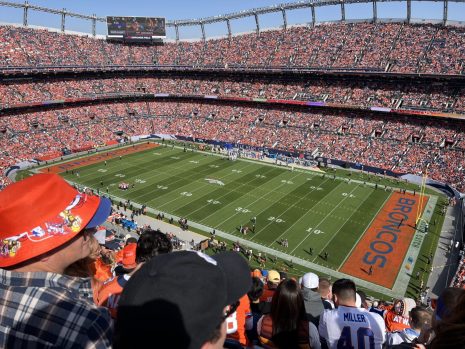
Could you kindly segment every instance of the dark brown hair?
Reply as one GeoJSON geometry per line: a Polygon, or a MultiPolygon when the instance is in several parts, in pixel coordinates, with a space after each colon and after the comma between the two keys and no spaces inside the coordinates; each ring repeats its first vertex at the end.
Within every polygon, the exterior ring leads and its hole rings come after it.
{"type": "Polygon", "coordinates": [[[448,348],[461,349],[465,348],[465,295],[462,295],[456,307],[452,311],[451,315],[437,325],[435,329],[435,336],[430,345],[430,349],[444,349],[448,348]]]}
{"type": "Polygon", "coordinates": [[[273,332],[272,342],[279,348],[283,348],[290,349],[299,347],[298,334],[298,330],[302,322],[305,318],[304,304],[303,297],[298,284],[294,279],[287,279],[280,283],[280,284],[274,293],[271,306],[271,316],[273,324],[273,332]]]}

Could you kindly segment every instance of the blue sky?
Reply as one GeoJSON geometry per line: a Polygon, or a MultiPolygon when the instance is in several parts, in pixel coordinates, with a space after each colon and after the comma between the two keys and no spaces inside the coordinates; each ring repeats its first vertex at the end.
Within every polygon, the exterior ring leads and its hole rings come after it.
{"type": "MultiPolygon", "coordinates": [[[[118,15],[165,17],[169,20],[199,18],[229,13],[253,8],[273,5],[283,2],[292,2],[292,0],[279,1],[261,0],[170,0],[166,1],[144,0],[133,0],[129,1],[111,0],[29,0],[29,4],[58,9],[66,8],[68,11],[91,15],[95,13],[97,16],[118,15]]],[[[412,1],[412,18],[442,19],[443,3],[439,2],[412,1]]],[[[406,18],[406,2],[384,2],[378,4],[378,18],[406,18]]],[[[30,11],[29,18],[29,24],[56,28],[60,28],[61,22],[61,16],[34,11],[30,11]]],[[[346,5],[346,19],[368,18],[372,16],[372,3],[346,5]]],[[[340,20],[340,6],[330,6],[316,9],[317,21],[340,20]]],[[[309,8],[287,12],[288,24],[299,24],[311,22],[311,13],[309,8]]],[[[10,8],[0,7],[0,22],[13,23],[22,23],[22,10],[10,8]]],[[[261,28],[277,27],[283,23],[281,13],[276,13],[259,16],[261,28]]],[[[234,33],[250,31],[255,29],[254,19],[251,17],[230,22],[234,33]]],[[[459,21],[465,21],[465,3],[449,3],[449,19],[459,21]]],[[[67,19],[67,29],[82,32],[91,32],[91,25],[88,21],[71,18],[67,19]]],[[[225,22],[205,26],[207,37],[226,35],[227,31],[225,22]]],[[[180,27],[180,39],[200,38],[201,34],[200,27],[180,27]]],[[[97,33],[106,35],[106,24],[99,23],[97,27],[97,33]]],[[[173,29],[168,28],[167,33],[168,38],[174,38],[175,34],[173,29]]],[[[9,0],[12,2],[23,3],[19,1],[9,0]]]]}

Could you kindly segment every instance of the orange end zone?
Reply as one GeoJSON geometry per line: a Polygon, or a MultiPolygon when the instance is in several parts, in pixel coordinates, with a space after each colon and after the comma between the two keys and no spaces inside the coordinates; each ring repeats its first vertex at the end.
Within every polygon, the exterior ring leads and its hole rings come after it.
{"type": "Polygon", "coordinates": [[[71,160],[67,162],[52,166],[40,169],[40,172],[47,173],[59,173],[63,172],[67,170],[71,170],[104,161],[116,157],[130,154],[142,151],[160,146],[156,143],[149,142],[135,145],[131,147],[119,148],[120,149],[110,150],[106,152],[101,152],[95,155],[83,158],[71,160]]]}
{"type": "Polygon", "coordinates": [[[377,284],[384,287],[391,289],[397,277],[400,268],[415,232],[415,223],[418,211],[422,212],[428,200],[427,196],[423,197],[422,207],[420,207],[420,194],[415,196],[407,194],[401,194],[395,191],[390,197],[362,237],[353,251],[340,270],[342,272],[377,284]]]}

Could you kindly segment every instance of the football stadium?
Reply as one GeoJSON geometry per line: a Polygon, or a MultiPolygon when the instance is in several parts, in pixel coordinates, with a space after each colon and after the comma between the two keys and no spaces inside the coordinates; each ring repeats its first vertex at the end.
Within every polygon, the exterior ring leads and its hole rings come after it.
{"type": "Polygon", "coordinates": [[[461,0],[437,2],[424,1],[304,0],[280,4],[261,0],[256,5],[242,1],[226,5],[202,0],[197,7],[181,0],[157,8],[144,0],[112,6],[69,4],[69,10],[41,2],[0,1],[0,219],[1,235],[0,347],[45,346],[60,347],[283,348],[463,348],[465,328],[465,205],[465,4],[461,0]],[[194,308],[208,309],[202,318],[194,308]],[[135,340],[135,330],[145,333],[135,340]]]}

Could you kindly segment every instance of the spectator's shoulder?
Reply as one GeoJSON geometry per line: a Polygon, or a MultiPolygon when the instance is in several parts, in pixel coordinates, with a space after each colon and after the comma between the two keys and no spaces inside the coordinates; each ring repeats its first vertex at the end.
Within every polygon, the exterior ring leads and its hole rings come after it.
{"type": "Polygon", "coordinates": [[[107,308],[99,307],[95,307],[88,310],[87,316],[88,320],[82,329],[81,334],[81,339],[84,347],[89,348],[111,348],[112,339],[113,335],[113,325],[111,317],[109,312],[107,308]]]}

